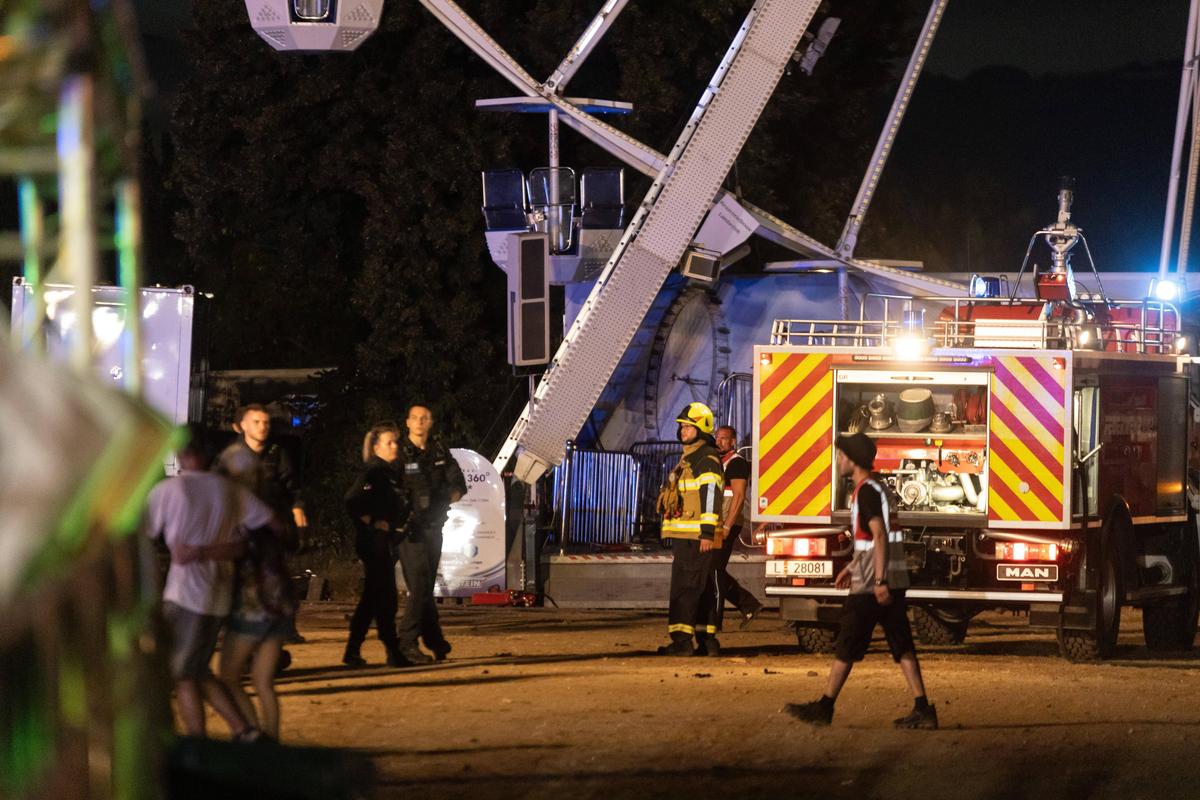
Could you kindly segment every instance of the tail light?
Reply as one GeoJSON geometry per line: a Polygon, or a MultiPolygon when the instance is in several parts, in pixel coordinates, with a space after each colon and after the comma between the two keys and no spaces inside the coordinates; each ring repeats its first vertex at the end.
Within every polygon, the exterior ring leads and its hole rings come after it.
{"type": "Polygon", "coordinates": [[[766,551],[768,555],[806,557],[823,556],[827,555],[827,539],[823,537],[774,537],[768,536],[766,544],[766,551]]]}
{"type": "Polygon", "coordinates": [[[996,542],[996,555],[998,559],[1016,561],[1057,561],[1059,550],[1058,545],[1051,543],[1004,542],[996,542]]]}

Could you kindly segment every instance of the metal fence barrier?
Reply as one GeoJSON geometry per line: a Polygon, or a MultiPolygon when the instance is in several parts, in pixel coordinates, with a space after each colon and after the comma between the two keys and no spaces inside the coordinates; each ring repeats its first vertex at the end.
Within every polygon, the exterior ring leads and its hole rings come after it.
{"type": "Polygon", "coordinates": [[[744,445],[752,440],[753,412],[753,394],[752,373],[734,372],[724,379],[718,387],[715,412],[717,424],[731,426],[736,430],[738,445],[744,445]]]}
{"type": "Polygon", "coordinates": [[[568,443],[565,456],[554,477],[554,513],[561,548],[571,544],[629,544],[634,537],[637,515],[640,466],[630,453],[617,451],[602,451],[577,449],[572,441],[568,443]]]}

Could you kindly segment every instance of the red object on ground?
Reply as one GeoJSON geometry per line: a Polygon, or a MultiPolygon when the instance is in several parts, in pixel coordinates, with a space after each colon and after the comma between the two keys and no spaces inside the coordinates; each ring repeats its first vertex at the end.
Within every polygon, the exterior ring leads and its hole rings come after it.
{"type": "Polygon", "coordinates": [[[510,593],[506,591],[475,592],[471,597],[471,605],[511,605],[510,593]]]}

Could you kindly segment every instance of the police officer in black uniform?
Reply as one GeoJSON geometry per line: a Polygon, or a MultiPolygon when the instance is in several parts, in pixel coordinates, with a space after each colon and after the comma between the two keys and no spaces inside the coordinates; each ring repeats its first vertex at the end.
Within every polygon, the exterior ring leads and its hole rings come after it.
{"type": "Polygon", "coordinates": [[[407,502],[400,473],[396,466],[399,449],[400,430],[392,423],[382,423],[373,427],[365,437],[363,448],[364,468],[345,496],[345,506],[356,528],[355,550],[364,567],[365,577],[363,594],[350,620],[350,631],[342,662],[348,666],[357,667],[367,664],[359,652],[372,620],[376,623],[378,636],[387,651],[387,664],[396,667],[411,665],[401,656],[397,638],[395,618],[399,606],[395,578],[395,565],[391,545],[408,514],[407,502]]]}
{"type": "Polygon", "coordinates": [[[450,506],[466,493],[465,479],[456,461],[441,441],[432,436],[433,416],[429,407],[419,403],[410,405],[406,419],[407,437],[402,437],[398,463],[412,512],[404,534],[400,539],[398,550],[408,594],[406,609],[398,628],[400,656],[411,663],[425,663],[446,658],[451,649],[441,630],[434,594],[435,581],[442,548],[442,532],[450,506]],[[421,651],[418,638],[433,652],[433,658],[421,651]]]}

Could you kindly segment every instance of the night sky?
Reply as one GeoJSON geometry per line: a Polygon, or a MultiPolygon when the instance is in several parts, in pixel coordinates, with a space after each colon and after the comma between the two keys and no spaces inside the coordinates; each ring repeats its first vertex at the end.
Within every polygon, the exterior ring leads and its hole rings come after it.
{"type": "Polygon", "coordinates": [[[951,0],[926,66],[929,72],[962,79],[979,68],[992,65],[1014,66],[1032,74],[1103,71],[1130,64],[1181,58],[1189,3],[1185,0],[951,0]]]}

